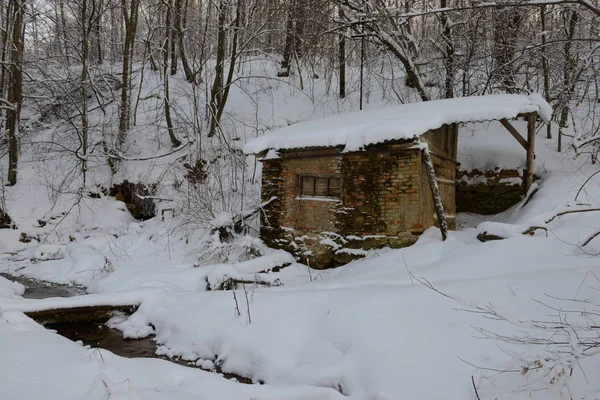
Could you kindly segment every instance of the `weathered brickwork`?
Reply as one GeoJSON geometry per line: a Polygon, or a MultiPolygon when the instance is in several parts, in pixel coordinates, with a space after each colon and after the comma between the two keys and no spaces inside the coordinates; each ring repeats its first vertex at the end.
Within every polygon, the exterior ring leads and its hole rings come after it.
{"type": "MultiPolygon", "coordinates": [[[[286,249],[315,268],[325,268],[346,263],[364,255],[360,250],[387,246],[402,247],[412,244],[422,231],[433,224],[433,215],[429,221],[424,220],[420,163],[421,159],[419,150],[398,146],[388,146],[384,149],[344,154],[335,149],[287,153],[282,158],[263,160],[262,198],[265,202],[275,195],[278,199],[267,207],[261,221],[261,235],[270,247],[286,249]],[[299,193],[299,175],[340,176],[342,180],[342,194],[340,199],[300,198],[299,193]]],[[[430,196],[428,185],[425,195],[430,196]]]]}
{"type": "Polygon", "coordinates": [[[421,220],[420,205],[419,168],[420,156],[418,150],[405,150],[401,152],[369,152],[355,153],[345,156],[342,161],[342,173],[344,185],[344,207],[338,209],[335,217],[336,231],[344,235],[380,235],[395,236],[410,232],[420,233],[421,220]]]}
{"type": "Polygon", "coordinates": [[[456,196],[456,207],[459,212],[467,212],[486,215],[495,214],[507,209],[519,202],[523,197],[523,184],[522,177],[519,171],[515,169],[509,170],[501,169],[484,172],[477,170],[457,172],[456,196]]]}
{"type": "Polygon", "coordinates": [[[274,197],[278,198],[269,204],[261,215],[261,224],[260,233],[267,243],[281,236],[281,218],[283,214],[283,202],[280,200],[284,198],[284,192],[285,184],[281,175],[282,165],[281,159],[274,159],[263,162],[262,170],[261,191],[262,202],[267,201],[274,197]]]}

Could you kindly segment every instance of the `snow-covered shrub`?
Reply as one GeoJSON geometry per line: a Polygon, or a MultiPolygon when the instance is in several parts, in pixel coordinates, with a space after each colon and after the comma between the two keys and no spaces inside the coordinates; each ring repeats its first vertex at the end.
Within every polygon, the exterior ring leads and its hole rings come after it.
{"type": "Polygon", "coordinates": [[[216,231],[201,242],[198,252],[198,260],[196,264],[197,266],[205,265],[242,262],[259,257],[265,254],[266,247],[260,239],[247,235],[239,235],[234,233],[229,240],[222,240],[220,232],[216,231]]]}
{"type": "Polygon", "coordinates": [[[66,253],[66,246],[58,245],[42,244],[36,249],[32,258],[35,260],[39,261],[58,260],[64,258],[66,253]]]}

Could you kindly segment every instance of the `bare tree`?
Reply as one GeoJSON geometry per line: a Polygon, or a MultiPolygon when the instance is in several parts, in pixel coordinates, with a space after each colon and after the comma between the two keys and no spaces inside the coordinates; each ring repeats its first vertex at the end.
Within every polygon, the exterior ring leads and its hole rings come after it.
{"type": "Polygon", "coordinates": [[[122,70],[122,83],[120,99],[120,111],[117,144],[119,149],[124,145],[127,133],[130,128],[131,112],[131,89],[132,83],[131,79],[132,69],[132,60],[136,34],[137,29],[140,0],[128,0],[122,0],[122,11],[124,20],[125,34],[125,38],[123,48],[122,61],[123,65],[122,70]]]}
{"type": "Polygon", "coordinates": [[[12,22],[12,32],[10,42],[6,44],[10,49],[10,77],[7,100],[9,107],[7,113],[6,128],[8,136],[9,155],[8,168],[8,185],[15,185],[17,182],[17,172],[19,153],[19,129],[21,110],[23,98],[23,49],[24,47],[23,38],[25,27],[24,19],[25,7],[25,0],[12,0],[9,4],[8,9],[12,11],[9,15],[12,22]]]}

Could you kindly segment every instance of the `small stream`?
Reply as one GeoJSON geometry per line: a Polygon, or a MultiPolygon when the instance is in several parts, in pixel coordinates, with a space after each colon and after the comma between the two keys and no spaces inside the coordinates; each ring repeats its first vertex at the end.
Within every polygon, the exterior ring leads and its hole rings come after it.
{"type": "MultiPolygon", "coordinates": [[[[90,314],[90,319],[81,320],[80,313],[76,321],[54,323],[56,322],[42,323],[46,328],[55,331],[59,334],[75,342],[79,341],[94,348],[106,349],[120,356],[130,358],[157,358],[176,363],[180,365],[202,369],[193,362],[181,359],[176,357],[172,358],[156,355],[156,342],[150,337],[139,339],[125,339],[120,331],[108,327],[105,323],[108,318],[104,317],[99,319],[98,314],[90,314]]],[[[41,299],[53,297],[72,297],[87,294],[84,287],[73,285],[64,285],[47,282],[24,277],[17,277],[1,273],[2,277],[22,284],[27,288],[23,297],[33,299],[41,299]]],[[[214,365],[214,369],[206,372],[218,373],[227,379],[234,379],[241,383],[252,384],[252,380],[242,376],[221,371],[218,365],[214,365]]],[[[63,315],[70,311],[65,308],[63,315]]]]}
{"type": "Polygon", "coordinates": [[[85,287],[74,285],[66,285],[37,280],[21,276],[14,276],[4,273],[0,273],[0,277],[3,277],[9,280],[17,282],[23,285],[26,289],[23,297],[33,299],[42,299],[52,297],[72,297],[86,294],[86,290],[85,287]]]}

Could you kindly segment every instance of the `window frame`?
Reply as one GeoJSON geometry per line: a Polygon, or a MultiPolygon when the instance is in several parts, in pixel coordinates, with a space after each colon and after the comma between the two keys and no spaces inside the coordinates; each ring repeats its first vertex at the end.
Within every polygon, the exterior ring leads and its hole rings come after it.
{"type": "Polygon", "coordinates": [[[343,193],[343,180],[341,175],[337,174],[298,174],[297,199],[310,199],[315,198],[322,199],[326,199],[338,201],[342,201],[343,193]],[[317,178],[327,178],[327,195],[325,196],[316,195],[316,194],[311,195],[307,195],[303,194],[303,182],[304,178],[312,178],[313,182],[313,186],[312,190],[314,194],[316,190],[316,184],[317,178]],[[330,185],[331,179],[339,179],[339,196],[331,196],[330,193],[331,183],[330,185]]]}

